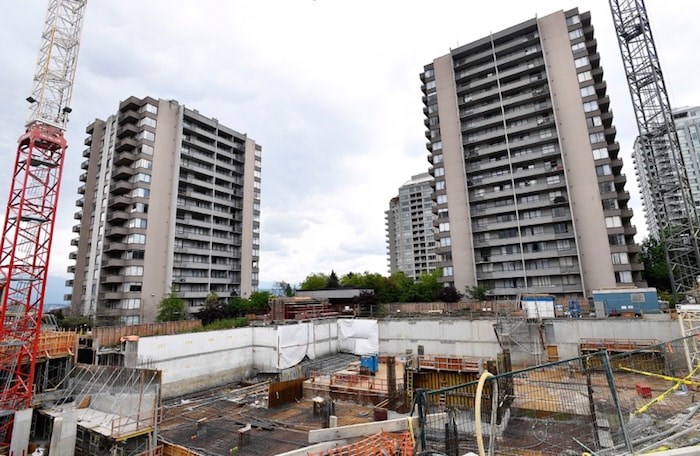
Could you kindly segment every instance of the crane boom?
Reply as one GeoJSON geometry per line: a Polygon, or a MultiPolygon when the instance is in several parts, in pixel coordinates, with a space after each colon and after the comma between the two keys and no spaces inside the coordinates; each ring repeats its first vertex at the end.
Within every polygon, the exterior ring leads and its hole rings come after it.
{"type": "Polygon", "coordinates": [[[87,0],[49,0],[36,71],[32,87],[29,114],[24,133],[19,138],[0,247],[0,279],[2,283],[2,295],[0,299],[0,436],[0,443],[9,441],[11,435],[14,413],[31,407],[36,358],[38,349],[50,252],[65,153],[67,144],[63,134],[66,126],[79,48],[79,40],[87,0]]]}
{"type": "Polygon", "coordinates": [[[659,236],[665,252],[674,296],[678,302],[679,296],[692,289],[700,272],[700,251],[698,247],[698,220],[690,189],[665,83],[662,72],[645,5],[643,0],[609,0],[612,14],[640,136],[641,153],[636,156],[637,165],[649,175],[648,181],[652,186],[651,201],[644,201],[653,208],[655,226],[659,227],[659,236]]]}

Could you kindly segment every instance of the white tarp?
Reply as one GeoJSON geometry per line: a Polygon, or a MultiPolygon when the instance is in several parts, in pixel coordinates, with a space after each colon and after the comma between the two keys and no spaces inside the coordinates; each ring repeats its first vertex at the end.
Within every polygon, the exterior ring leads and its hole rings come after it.
{"type": "Polygon", "coordinates": [[[307,356],[311,359],[315,359],[315,340],[314,325],[310,323],[303,323],[294,325],[282,325],[277,328],[278,344],[278,356],[277,369],[286,369],[296,365],[300,362],[307,356]]]}
{"type": "Polygon", "coordinates": [[[337,323],[338,325],[338,351],[350,353],[357,355],[370,355],[377,354],[379,345],[378,334],[378,324],[377,320],[352,319],[339,319],[337,323]]]}

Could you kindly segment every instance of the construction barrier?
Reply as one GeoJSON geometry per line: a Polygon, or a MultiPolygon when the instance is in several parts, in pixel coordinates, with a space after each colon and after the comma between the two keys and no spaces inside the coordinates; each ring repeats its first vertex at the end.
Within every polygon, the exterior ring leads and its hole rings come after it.
{"type": "Polygon", "coordinates": [[[700,403],[696,402],[694,391],[700,390],[700,382],[693,380],[700,367],[696,366],[689,373],[684,338],[655,344],[640,340],[607,342],[600,351],[586,353],[579,357],[510,372],[501,372],[491,377],[439,389],[416,389],[413,416],[417,417],[420,424],[416,445],[420,451],[449,455],[462,455],[469,451],[479,454],[527,454],[550,455],[589,453],[606,456],[620,454],[642,454],[663,448],[679,448],[694,444],[699,434],[700,403]]]}

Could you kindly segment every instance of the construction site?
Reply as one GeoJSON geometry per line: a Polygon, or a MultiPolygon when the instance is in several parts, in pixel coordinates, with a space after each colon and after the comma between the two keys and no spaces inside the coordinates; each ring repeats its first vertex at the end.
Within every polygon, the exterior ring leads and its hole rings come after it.
{"type": "MultiPolygon", "coordinates": [[[[201,332],[199,321],[98,328],[86,333],[43,331],[32,407],[15,414],[12,442],[0,454],[21,455],[43,448],[46,454],[106,455],[323,455],[436,454],[461,455],[467,452],[494,451],[504,454],[540,455],[561,454],[633,454],[654,449],[688,448],[700,442],[700,418],[696,401],[697,387],[697,310],[689,307],[684,313],[617,319],[525,318],[515,303],[500,303],[501,309],[514,308],[500,317],[437,316],[433,313],[380,320],[338,317],[276,321],[263,319],[246,328],[201,332]]],[[[465,309],[480,303],[461,303],[465,309]]]]}
{"type": "MultiPolygon", "coordinates": [[[[79,331],[61,331],[44,314],[45,293],[61,175],[67,143],[65,136],[86,0],[50,1],[49,5],[25,131],[20,137],[1,244],[0,443],[1,456],[153,456],[274,455],[282,456],[381,455],[543,455],[697,454],[700,443],[700,309],[698,288],[692,289],[700,263],[694,211],[687,200],[687,179],[673,139],[660,138],[674,129],[665,122],[669,103],[655,78],[634,75],[660,72],[656,55],[641,58],[648,73],[633,67],[641,61],[637,52],[623,51],[629,83],[639,98],[635,110],[651,116],[638,115],[640,131],[652,157],[660,144],[680,182],[663,183],[680,191],[673,204],[685,203],[683,230],[661,230],[675,295],[683,294],[692,304],[679,305],[674,312],[642,312],[626,307],[612,316],[605,308],[572,306],[571,296],[550,299],[541,307],[542,296],[518,295],[516,299],[443,303],[389,303],[381,318],[374,318],[374,307],[360,308],[343,292],[336,304],[309,296],[275,300],[266,314],[250,320],[245,328],[205,330],[199,320],[97,327],[79,331]]],[[[646,12],[610,0],[619,40],[639,46],[652,41],[646,12]]]]}

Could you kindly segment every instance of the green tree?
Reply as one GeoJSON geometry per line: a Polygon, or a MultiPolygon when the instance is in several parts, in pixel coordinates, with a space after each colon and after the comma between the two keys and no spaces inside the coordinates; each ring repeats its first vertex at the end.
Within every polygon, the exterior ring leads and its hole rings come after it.
{"type": "Polygon", "coordinates": [[[285,286],[284,291],[284,295],[287,297],[292,297],[295,295],[295,291],[293,287],[288,283],[286,283],[285,286]]]}
{"type": "Polygon", "coordinates": [[[247,299],[236,296],[229,298],[227,306],[227,314],[233,317],[240,317],[245,315],[250,312],[251,306],[251,302],[247,299]]]}
{"type": "Polygon", "coordinates": [[[489,289],[486,285],[482,284],[481,285],[469,286],[465,287],[466,296],[473,300],[484,301],[488,299],[488,295],[489,289]]]}
{"type": "Polygon", "coordinates": [[[272,296],[271,292],[263,291],[255,291],[257,292],[252,292],[249,299],[251,304],[251,310],[256,313],[266,312],[269,308],[269,301],[272,296]]]}
{"type": "Polygon", "coordinates": [[[325,288],[335,289],[340,287],[339,279],[334,270],[332,270],[332,271],[329,277],[328,276],[328,281],[325,288]]]}
{"type": "Polygon", "coordinates": [[[171,292],[163,297],[160,302],[157,320],[161,322],[185,320],[187,316],[185,309],[186,302],[178,296],[175,292],[171,292]]]}
{"type": "Polygon", "coordinates": [[[442,276],[442,269],[439,268],[431,272],[424,272],[416,283],[416,301],[421,302],[429,302],[436,301],[443,288],[442,283],[438,281],[442,276]]]}
{"type": "Polygon", "coordinates": [[[320,273],[313,273],[308,275],[300,285],[300,290],[317,290],[325,288],[328,284],[329,278],[326,274],[320,273]]]}
{"type": "Polygon", "coordinates": [[[417,295],[416,284],[414,280],[402,271],[391,274],[387,280],[387,286],[385,294],[388,300],[384,302],[414,302],[417,295]]]}
{"type": "Polygon", "coordinates": [[[669,269],[663,246],[656,238],[647,238],[641,243],[640,257],[644,265],[643,277],[650,287],[654,287],[661,291],[670,292],[672,289],[669,276],[669,269]]]}
{"type": "Polygon", "coordinates": [[[443,302],[451,303],[452,302],[457,302],[461,299],[462,295],[454,286],[450,286],[446,287],[443,287],[440,291],[438,295],[438,299],[443,302]]]}
{"type": "Polygon", "coordinates": [[[62,328],[68,330],[82,330],[90,329],[94,326],[94,322],[91,317],[87,316],[79,315],[74,316],[68,316],[61,319],[59,323],[62,328]]]}

